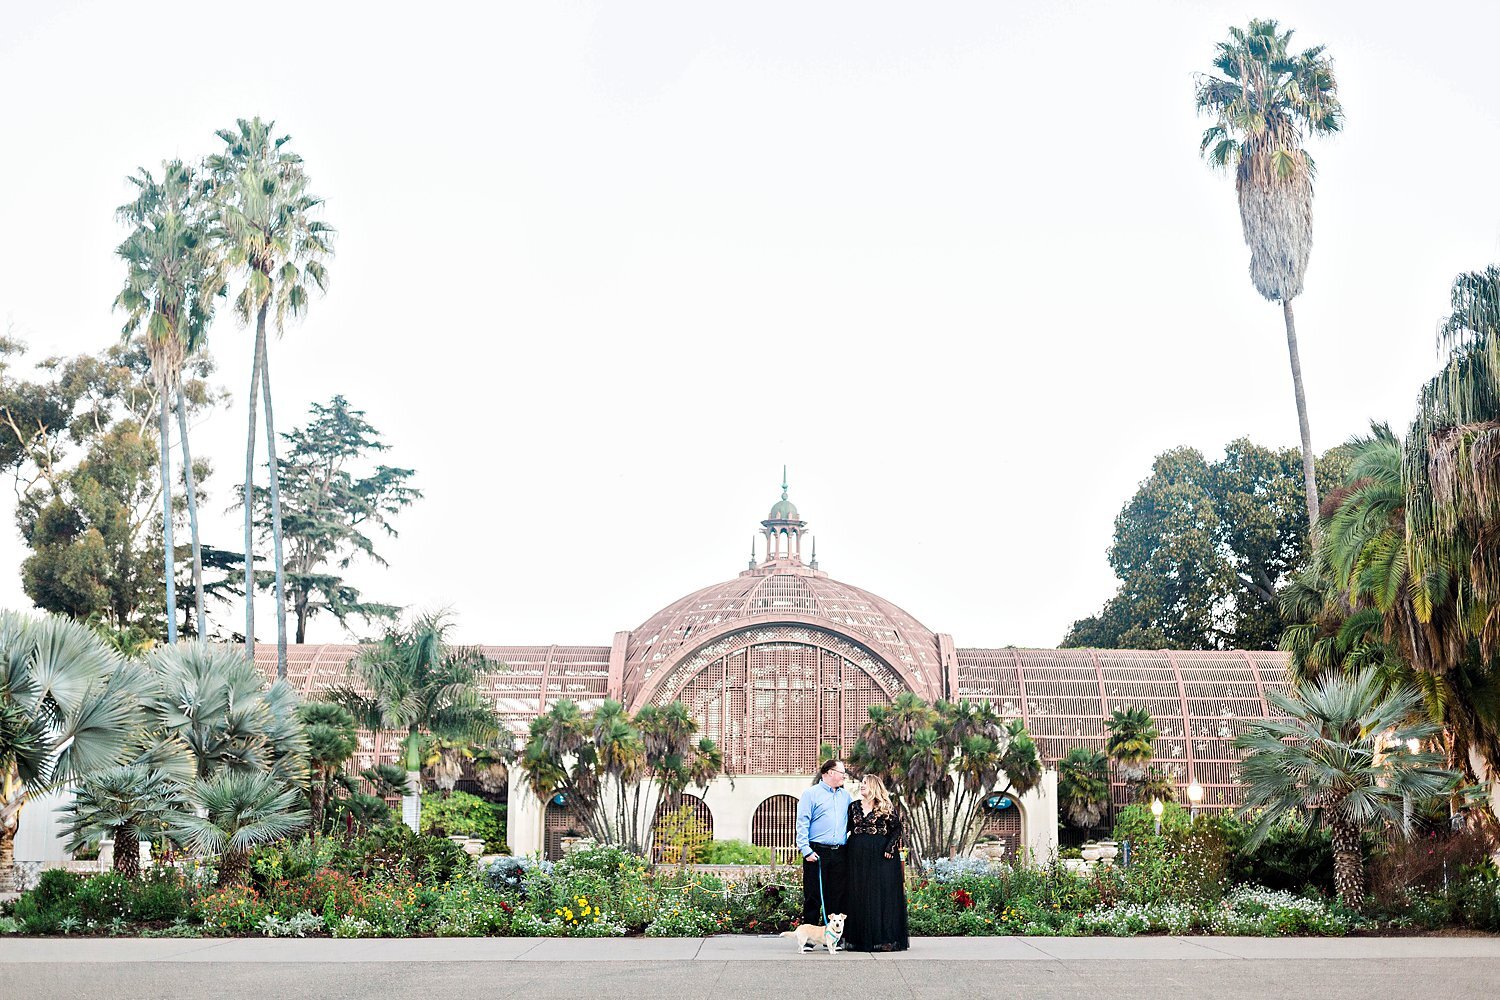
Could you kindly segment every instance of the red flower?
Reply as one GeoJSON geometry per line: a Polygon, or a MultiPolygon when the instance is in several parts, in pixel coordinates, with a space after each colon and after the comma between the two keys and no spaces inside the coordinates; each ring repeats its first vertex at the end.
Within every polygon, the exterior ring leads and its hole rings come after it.
{"type": "Polygon", "coordinates": [[[962,908],[971,908],[974,904],[973,900],[969,893],[961,888],[953,892],[952,897],[962,908]]]}

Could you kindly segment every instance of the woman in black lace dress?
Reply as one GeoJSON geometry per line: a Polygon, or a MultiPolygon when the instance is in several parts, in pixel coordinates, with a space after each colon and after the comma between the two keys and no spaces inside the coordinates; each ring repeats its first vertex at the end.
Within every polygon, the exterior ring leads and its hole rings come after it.
{"type": "Polygon", "coordinates": [[[869,775],[862,779],[860,799],[850,805],[846,862],[847,879],[845,948],[855,951],[899,951],[908,949],[908,923],[903,868],[899,853],[903,825],[879,776],[869,775]]]}

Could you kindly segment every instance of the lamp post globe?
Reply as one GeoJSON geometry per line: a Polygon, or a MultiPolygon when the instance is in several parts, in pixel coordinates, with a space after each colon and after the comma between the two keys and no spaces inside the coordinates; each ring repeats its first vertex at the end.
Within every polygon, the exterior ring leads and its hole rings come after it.
{"type": "Polygon", "coordinates": [[[1155,834],[1158,838],[1161,833],[1161,820],[1164,810],[1164,806],[1160,798],[1153,798],[1150,808],[1154,819],[1155,834]]]}
{"type": "Polygon", "coordinates": [[[1194,778],[1190,783],[1187,790],[1187,795],[1190,801],[1190,818],[1195,820],[1197,815],[1199,805],[1204,797],[1204,787],[1194,778]]]}

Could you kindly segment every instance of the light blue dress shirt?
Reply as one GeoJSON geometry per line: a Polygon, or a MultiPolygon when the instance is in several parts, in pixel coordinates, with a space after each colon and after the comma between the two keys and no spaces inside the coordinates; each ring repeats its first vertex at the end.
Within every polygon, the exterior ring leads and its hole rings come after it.
{"type": "Polygon", "coordinates": [[[815,842],[833,845],[843,845],[847,839],[848,814],[852,799],[849,793],[842,787],[835,789],[820,779],[816,784],[801,793],[796,816],[796,846],[804,858],[814,851],[809,842],[815,842]]]}

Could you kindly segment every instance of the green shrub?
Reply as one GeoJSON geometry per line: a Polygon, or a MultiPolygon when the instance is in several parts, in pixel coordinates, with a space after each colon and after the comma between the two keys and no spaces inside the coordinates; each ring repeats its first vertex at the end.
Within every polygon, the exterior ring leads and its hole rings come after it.
{"type": "Polygon", "coordinates": [[[446,795],[423,796],[421,818],[421,832],[425,835],[478,837],[485,841],[486,851],[503,851],[503,807],[475,795],[454,790],[446,795]]]}
{"type": "Polygon", "coordinates": [[[185,916],[188,910],[187,887],[181,874],[175,868],[157,868],[144,873],[142,880],[135,885],[131,916],[138,921],[152,923],[177,920],[185,916]]]}
{"type": "Polygon", "coordinates": [[[644,931],[646,937],[702,937],[716,932],[719,927],[719,918],[713,914],[689,905],[673,904],[662,908],[644,931]]]}
{"type": "Polygon", "coordinates": [[[131,880],[114,871],[94,876],[84,881],[73,898],[79,918],[87,922],[107,923],[111,920],[129,918],[134,912],[136,886],[131,880]]]}
{"type": "Polygon", "coordinates": [[[362,878],[377,877],[386,881],[409,881],[429,884],[447,882],[474,869],[474,862],[462,849],[445,837],[418,835],[402,824],[379,829],[340,845],[333,857],[331,867],[362,878]]]}
{"type": "Polygon", "coordinates": [[[702,849],[699,858],[700,863],[712,865],[769,865],[774,863],[774,853],[771,848],[752,844],[742,840],[733,839],[729,840],[713,840],[702,849]]]}
{"type": "Polygon", "coordinates": [[[1500,877],[1493,866],[1487,863],[1467,873],[1453,888],[1454,910],[1466,926],[1476,929],[1491,932],[1500,931],[1500,877]]]}
{"type": "Polygon", "coordinates": [[[251,856],[251,869],[256,887],[264,891],[267,886],[280,879],[295,880],[307,877],[332,865],[339,851],[339,842],[336,838],[322,837],[318,838],[302,837],[294,840],[283,840],[257,848],[251,856]]]}
{"type": "Polygon", "coordinates": [[[48,869],[40,873],[37,886],[32,891],[32,896],[39,909],[49,909],[71,902],[84,881],[79,874],[62,869],[48,869]]]}
{"type": "MultiPolygon", "coordinates": [[[[1121,809],[1117,817],[1112,837],[1117,841],[1140,841],[1155,836],[1155,818],[1147,804],[1132,804],[1121,809]]],[[[1176,803],[1165,802],[1161,821],[1161,836],[1166,837],[1184,836],[1189,832],[1192,822],[1189,810],[1176,803]]]]}
{"type": "Polygon", "coordinates": [[[1273,826],[1264,841],[1252,851],[1238,850],[1229,857],[1227,875],[1232,883],[1260,885],[1273,890],[1301,891],[1309,887],[1325,890],[1331,889],[1333,882],[1333,857],[1330,831],[1290,816],[1273,826]]]}
{"type": "Polygon", "coordinates": [[[255,930],[263,918],[270,913],[270,907],[253,888],[245,886],[232,886],[209,893],[196,902],[193,908],[193,914],[209,933],[225,935],[243,935],[255,930]]]}

